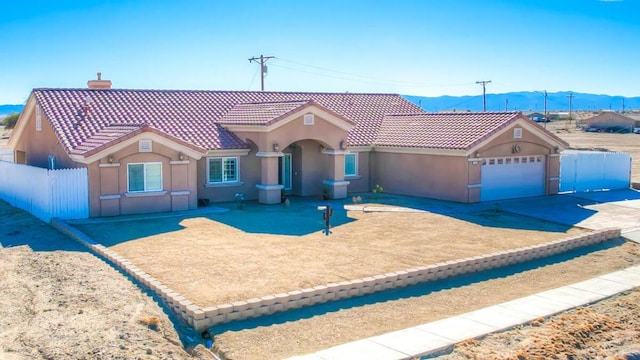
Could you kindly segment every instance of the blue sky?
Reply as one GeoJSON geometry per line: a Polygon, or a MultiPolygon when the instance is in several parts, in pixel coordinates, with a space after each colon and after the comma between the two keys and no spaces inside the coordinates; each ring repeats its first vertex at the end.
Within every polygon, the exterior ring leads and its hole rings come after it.
{"type": "Polygon", "coordinates": [[[379,92],[428,96],[481,94],[482,88],[475,81],[492,80],[487,86],[487,93],[542,90],[571,91],[640,97],[640,20],[640,0],[603,1],[595,0],[395,0],[283,0],[263,1],[189,0],[182,1],[152,0],[128,1],[8,0],[0,3],[0,104],[23,103],[33,87],[82,87],[100,71],[117,88],[242,90],[260,90],[259,66],[247,60],[260,54],[276,57],[268,61],[265,90],[379,92]]]}

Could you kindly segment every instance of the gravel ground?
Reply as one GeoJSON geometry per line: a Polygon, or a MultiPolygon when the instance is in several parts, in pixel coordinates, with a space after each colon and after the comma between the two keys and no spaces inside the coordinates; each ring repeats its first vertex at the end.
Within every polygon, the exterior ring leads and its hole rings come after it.
{"type": "MultiPolygon", "coordinates": [[[[0,200],[0,359],[14,360],[19,359],[193,359],[191,355],[185,351],[177,332],[169,317],[153,298],[144,293],[126,277],[49,226],[20,210],[15,209],[0,200]]],[[[188,337],[187,329],[179,329],[180,324],[176,322],[179,330],[188,337]]]]}
{"type": "Polygon", "coordinates": [[[535,360],[558,359],[604,359],[623,360],[640,359],[640,288],[598,303],[545,319],[539,319],[526,326],[522,326],[502,333],[490,335],[480,340],[473,340],[464,342],[455,347],[453,353],[437,358],[441,360],[482,359],[491,360],[524,359],[535,360]]]}
{"type": "Polygon", "coordinates": [[[409,213],[346,211],[336,207],[332,220],[335,226],[327,237],[320,231],[323,227],[321,215],[307,199],[292,199],[290,207],[276,206],[266,207],[251,201],[241,210],[232,207],[228,213],[186,218],[177,217],[119,222],[93,223],[75,226],[95,240],[110,248],[172,289],[202,307],[212,306],[321,285],[371,276],[455,259],[459,259],[556,240],[585,232],[585,230],[495,210],[488,210],[450,215],[423,212],[409,213]]]}
{"type": "MultiPolygon", "coordinates": [[[[352,341],[426,323],[526,296],[539,292],[574,283],[628,267],[640,264],[640,245],[619,240],[613,240],[606,244],[523,265],[493,271],[481,276],[462,277],[441,282],[437,285],[402,289],[382,297],[373,297],[320,307],[321,311],[285,314],[272,319],[272,323],[250,322],[239,328],[221,326],[213,329],[215,348],[228,359],[243,360],[282,359],[296,355],[309,353],[352,341]]],[[[614,305],[612,311],[618,311],[623,315],[628,310],[614,305]]],[[[637,338],[630,337],[626,341],[640,343],[637,338]]],[[[547,358],[552,358],[556,353],[552,351],[546,353],[547,358]]],[[[569,359],[567,356],[556,359],[569,359]]],[[[474,359],[485,359],[481,356],[474,359]]],[[[523,359],[539,359],[527,357],[523,359]]]]}

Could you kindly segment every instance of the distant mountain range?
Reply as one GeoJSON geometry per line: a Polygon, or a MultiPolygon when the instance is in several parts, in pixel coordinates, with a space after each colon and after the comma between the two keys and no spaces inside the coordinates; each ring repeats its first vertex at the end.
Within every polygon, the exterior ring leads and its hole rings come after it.
{"type": "MultiPolygon", "coordinates": [[[[640,97],[629,97],[591,94],[572,92],[547,92],[547,111],[569,111],[569,97],[572,93],[572,111],[587,111],[610,110],[621,111],[624,105],[624,110],[640,109],[640,97]]],[[[502,94],[486,94],[486,101],[487,111],[501,111],[508,110],[544,112],[544,95],[539,92],[511,92],[502,94]]],[[[465,96],[451,96],[429,97],[402,95],[408,100],[418,105],[428,112],[453,111],[483,111],[483,95],[465,96]]]]}
{"type": "MultiPolygon", "coordinates": [[[[628,97],[569,92],[548,92],[547,97],[547,111],[569,111],[569,96],[573,93],[572,104],[572,111],[587,111],[612,110],[621,111],[624,105],[625,110],[640,110],[640,97],[628,97]]],[[[531,111],[540,112],[544,111],[544,95],[539,92],[512,92],[501,94],[486,94],[487,111],[531,111]]],[[[429,112],[452,111],[483,111],[483,95],[463,96],[451,96],[429,97],[404,95],[402,96],[429,112]]],[[[14,112],[21,112],[25,105],[0,105],[0,118],[14,112]]]]}
{"type": "Polygon", "coordinates": [[[10,114],[13,113],[19,113],[23,111],[24,105],[0,105],[0,118],[10,114]]]}

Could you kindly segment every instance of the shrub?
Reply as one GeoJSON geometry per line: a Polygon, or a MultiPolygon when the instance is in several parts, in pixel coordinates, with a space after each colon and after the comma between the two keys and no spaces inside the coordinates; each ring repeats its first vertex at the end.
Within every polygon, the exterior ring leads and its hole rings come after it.
{"type": "Polygon", "coordinates": [[[13,129],[15,126],[17,122],[19,115],[18,113],[13,113],[9,115],[2,120],[2,123],[5,127],[5,129],[13,129]]]}

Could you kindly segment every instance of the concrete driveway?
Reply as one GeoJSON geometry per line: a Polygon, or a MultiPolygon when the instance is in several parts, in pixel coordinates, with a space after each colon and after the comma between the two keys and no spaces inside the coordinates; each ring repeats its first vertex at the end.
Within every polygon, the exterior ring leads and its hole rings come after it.
{"type": "Polygon", "coordinates": [[[640,192],[632,189],[625,189],[621,190],[569,194],[510,200],[495,202],[494,206],[510,212],[569,225],[573,225],[595,230],[607,228],[621,228],[624,236],[635,241],[640,241],[640,192]]]}

